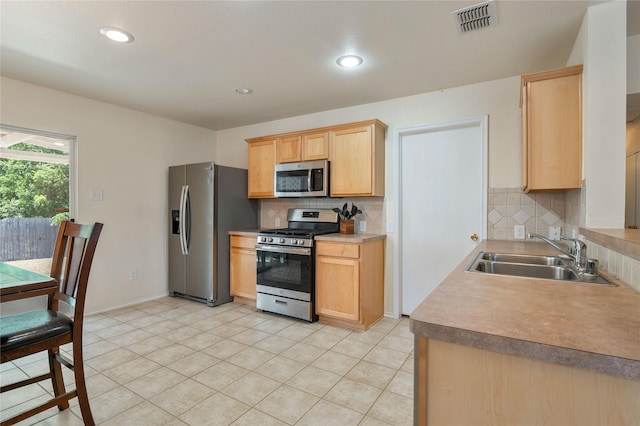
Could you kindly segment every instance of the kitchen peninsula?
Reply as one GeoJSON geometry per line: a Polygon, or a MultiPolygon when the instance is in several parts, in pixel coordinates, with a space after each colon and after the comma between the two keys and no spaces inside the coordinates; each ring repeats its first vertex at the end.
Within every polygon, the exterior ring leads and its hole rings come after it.
{"type": "Polygon", "coordinates": [[[544,243],[503,241],[483,241],[411,315],[411,329],[415,336],[415,424],[640,424],[640,294],[618,280],[612,279],[619,286],[610,286],[464,272],[466,267],[479,251],[557,255],[557,251],[544,243]]]}

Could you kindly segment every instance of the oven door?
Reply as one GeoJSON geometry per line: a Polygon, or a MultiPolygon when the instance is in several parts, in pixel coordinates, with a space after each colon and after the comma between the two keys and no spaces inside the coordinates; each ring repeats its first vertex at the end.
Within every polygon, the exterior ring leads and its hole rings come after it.
{"type": "Polygon", "coordinates": [[[257,258],[257,291],[287,297],[310,301],[311,297],[313,277],[312,258],[312,252],[311,248],[277,246],[258,244],[256,248],[257,258]]]}

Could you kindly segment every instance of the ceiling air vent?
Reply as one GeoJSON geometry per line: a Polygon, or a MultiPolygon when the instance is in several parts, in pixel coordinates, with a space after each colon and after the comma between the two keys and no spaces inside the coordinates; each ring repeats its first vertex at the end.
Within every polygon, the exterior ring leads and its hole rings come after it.
{"type": "Polygon", "coordinates": [[[465,33],[471,31],[478,30],[497,24],[497,18],[495,0],[488,1],[451,12],[452,17],[456,26],[458,33],[465,33]]]}

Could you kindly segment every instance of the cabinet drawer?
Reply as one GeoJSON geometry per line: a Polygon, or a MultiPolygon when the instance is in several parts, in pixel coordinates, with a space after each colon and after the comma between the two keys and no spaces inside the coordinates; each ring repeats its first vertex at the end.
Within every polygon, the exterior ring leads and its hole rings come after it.
{"type": "Polygon", "coordinates": [[[255,249],[256,243],[256,238],[252,237],[238,236],[232,235],[230,239],[230,246],[233,247],[247,248],[251,249],[255,249]]]}
{"type": "Polygon", "coordinates": [[[316,255],[321,256],[329,256],[351,258],[356,258],[356,259],[360,257],[360,244],[343,243],[339,243],[317,242],[316,255]]]}

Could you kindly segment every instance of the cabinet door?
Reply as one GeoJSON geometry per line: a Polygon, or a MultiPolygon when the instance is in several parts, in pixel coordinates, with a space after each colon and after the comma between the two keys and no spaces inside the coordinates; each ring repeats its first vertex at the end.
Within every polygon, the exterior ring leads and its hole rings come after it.
{"type": "Polygon", "coordinates": [[[523,183],[525,191],[548,190],[562,190],[580,188],[582,177],[582,119],[581,96],[581,65],[532,75],[524,78],[523,107],[523,183]]]}
{"type": "Polygon", "coordinates": [[[290,136],[286,137],[278,138],[277,143],[277,163],[298,162],[302,160],[301,145],[301,136],[290,136]]]}
{"type": "Polygon", "coordinates": [[[302,136],[302,157],[304,161],[308,161],[328,159],[329,157],[329,136],[328,132],[320,132],[322,133],[307,134],[302,136]]]}
{"type": "Polygon", "coordinates": [[[331,134],[330,150],[331,172],[331,196],[337,196],[372,195],[373,187],[373,162],[372,125],[334,131],[331,134]]]}
{"type": "Polygon", "coordinates": [[[264,141],[251,142],[248,147],[248,198],[274,198],[274,167],[276,159],[276,139],[264,141]]]}
{"type": "Polygon", "coordinates": [[[360,265],[359,260],[353,259],[317,256],[316,261],[316,313],[336,318],[356,321],[360,321],[360,265]]]}
{"type": "Polygon", "coordinates": [[[243,297],[256,300],[256,259],[255,238],[232,236],[231,239],[230,262],[230,289],[231,295],[243,297]]]}

